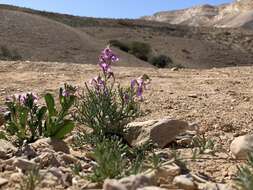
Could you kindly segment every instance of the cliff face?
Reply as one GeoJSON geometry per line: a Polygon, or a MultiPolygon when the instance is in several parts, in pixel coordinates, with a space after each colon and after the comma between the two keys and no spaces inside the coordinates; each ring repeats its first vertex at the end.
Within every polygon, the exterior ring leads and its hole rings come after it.
{"type": "Polygon", "coordinates": [[[152,16],[141,17],[146,20],[151,20],[163,22],[167,22],[173,24],[177,24],[195,26],[204,26],[227,27],[242,27],[253,28],[253,0],[237,0],[230,4],[225,4],[218,6],[206,5],[202,5],[186,9],[175,11],[169,11],[161,12],[157,13],[152,16]]]}

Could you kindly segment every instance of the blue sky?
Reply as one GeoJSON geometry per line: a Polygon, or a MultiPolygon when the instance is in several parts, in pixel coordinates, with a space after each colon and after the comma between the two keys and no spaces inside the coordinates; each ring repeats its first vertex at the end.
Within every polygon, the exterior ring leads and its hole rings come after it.
{"type": "Polygon", "coordinates": [[[0,4],[8,4],[48,11],[64,13],[83,16],[99,17],[118,18],[137,18],[141,16],[150,15],[156,12],[165,10],[169,10],[180,9],[196,5],[203,4],[211,4],[215,5],[230,2],[233,0],[0,0],[0,4]]]}

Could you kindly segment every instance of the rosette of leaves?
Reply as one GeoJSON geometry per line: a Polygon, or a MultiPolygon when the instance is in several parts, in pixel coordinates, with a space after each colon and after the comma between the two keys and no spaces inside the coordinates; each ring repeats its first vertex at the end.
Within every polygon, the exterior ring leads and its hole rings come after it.
{"type": "Polygon", "coordinates": [[[74,103],[75,99],[75,94],[74,96],[75,91],[74,87],[65,84],[65,89],[61,88],[59,94],[60,108],[61,109],[57,110],[54,98],[53,98],[52,94],[48,93],[44,97],[46,104],[47,110],[47,114],[43,130],[43,136],[56,138],[61,139],[65,137],[66,135],[72,131],[75,125],[73,120],[70,119],[69,114],[70,109],[74,103]]]}
{"type": "Polygon", "coordinates": [[[33,142],[39,138],[42,134],[43,122],[44,117],[46,113],[47,109],[45,106],[38,106],[36,103],[37,98],[34,94],[30,93],[25,94],[27,95],[17,95],[10,98],[6,101],[6,103],[9,113],[7,118],[6,119],[5,128],[8,134],[11,135],[15,135],[17,139],[16,138],[18,144],[22,144],[25,141],[29,142],[33,142]]]}

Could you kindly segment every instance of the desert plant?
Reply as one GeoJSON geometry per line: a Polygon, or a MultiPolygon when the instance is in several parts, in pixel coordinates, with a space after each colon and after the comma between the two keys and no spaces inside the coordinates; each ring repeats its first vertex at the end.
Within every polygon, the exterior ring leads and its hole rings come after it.
{"type": "Polygon", "coordinates": [[[41,135],[38,131],[42,131],[42,124],[44,116],[46,112],[46,108],[45,106],[39,107],[36,102],[38,98],[32,93],[26,93],[28,94],[15,95],[11,97],[7,98],[6,104],[10,113],[8,118],[5,124],[6,131],[11,135],[16,135],[18,143],[18,144],[22,144],[25,140],[29,142],[33,142],[34,141],[41,135]]]}
{"type": "Polygon", "coordinates": [[[145,61],[148,61],[151,51],[151,48],[149,44],[142,42],[135,41],[133,42],[132,42],[130,46],[131,48],[129,52],[134,55],[138,58],[145,61]]]}
{"type": "Polygon", "coordinates": [[[251,153],[248,155],[248,159],[246,165],[242,166],[239,166],[238,169],[236,180],[237,188],[241,190],[253,190],[253,153],[251,153]]]}
{"type": "Polygon", "coordinates": [[[116,86],[114,74],[111,69],[111,64],[118,61],[118,57],[112,52],[110,48],[106,48],[102,53],[100,57],[100,66],[102,70],[102,74],[94,78],[90,81],[90,86],[86,83],[84,92],[80,93],[75,105],[76,111],[74,117],[77,121],[93,129],[93,134],[101,137],[108,136],[106,137],[115,136],[123,137],[124,126],[133,119],[137,117],[140,113],[139,108],[139,102],[137,98],[138,97],[142,98],[142,93],[146,83],[149,79],[146,75],[136,80],[132,80],[131,87],[122,87],[118,84],[116,86]]]}
{"type": "Polygon", "coordinates": [[[197,148],[194,153],[194,155],[201,154],[203,154],[207,149],[212,150],[214,151],[215,147],[214,142],[212,139],[208,138],[203,134],[204,135],[198,135],[192,139],[192,143],[191,144],[192,146],[197,148]]]}
{"type": "Polygon", "coordinates": [[[125,159],[124,158],[124,152],[126,152],[127,147],[120,142],[119,140],[115,139],[104,139],[104,140],[97,142],[96,146],[93,153],[93,157],[94,157],[97,164],[94,170],[92,175],[88,176],[90,180],[96,182],[101,182],[108,178],[112,179],[122,177],[124,169],[125,169],[127,163],[125,159]]]}
{"type": "Polygon", "coordinates": [[[11,60],[15,61],[16,60],[20,60],[22,59],[21,55],[16,51],[18,50],[14,50],[12,51],[8,48],[6,47],[8,46],[1,46],[0,53],[0,59],[7,60],[11,60]]]}
{"type": "Polygon", "coordinates": [[[129,44],[118,40],[111,40],[109,41],[110,45],[111,45],[118,48],[123,51],[128,52],[129,52],[131,47],[130,48],[129,44]]]}
{"type": "Polygon", "coordinates": [[[61,139],[67,134],[71,132],[74,127],[74,122],[70,119],[66,119],[69,114],[69,110],[74,103],[75,96],[73,95],[74,88],[70,86],[65,84],[65,88],[60,88],[59,98],[61,107],[61,111],[57,111],[55,104],[54,97],[50,94],[46,94],[44,98],[45,98],[46,106],[41,106],[37,104],[38,97],[32,93],[16,95],[7,98],[6,103],[9,113],[5,123],[5,128],[8,134],[16,137],[17,145],[22,145],[25,141],[28,143],[33,142],[42,136],[47,137],[52,137],[61,139]]]}
{"type": "Polygon", "coordinates": [[[149,62],[155,66],[159,68],[164,68],[169,66],[173,64],[173,62],[168,56],[164,55],[157,55],[159,56],[155,56],[150,59],[149,62]]]}
{"type": "Polygon", "coordinates": [[[39,170],[40,169],[35,168],[33,169],[32,170],[28,172],[27,176],[25,176],[21,185],[20,189],[23,190],[35,190],[38,185],[40,184],[43,179],[43,176],[40,175],[39,170]]]}
{"type": "Polygon", "coordinates": [[[76,96],[74,95],[75,91],[75,88],[66,84],[65,85],[65,89],[61,88],[60,89],[59,96],[59,100],[61,108],[59,111],[56,108],[55,102],[53,96],[49,93],[44,96],[47,107],[47,115],[45,123],[43,130],[43,136],[56,138],[61,139],[65,137],[65,135],[71,132],[75,126],[73,120],[67,118],[69,115],[69,111],[73,104],[74,104],[75,98],[76,96]]]}

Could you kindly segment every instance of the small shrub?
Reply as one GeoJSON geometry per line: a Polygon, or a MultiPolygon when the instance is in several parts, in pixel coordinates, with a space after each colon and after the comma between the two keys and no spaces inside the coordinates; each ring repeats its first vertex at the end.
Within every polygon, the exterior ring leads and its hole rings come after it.
{"type": "Polygon", "coordinates": [[[110,42],[109,43],[113,46],[118,48],[123,51],[128,52],[130,51],[130,48],[128,44],[120,41],[118,40],[110,40],[110,42]]]}
{"type": "Polygon", "coordinates": [[[124,152],[126,152],[127,147],[124,145],[119,141],[115,139],[107,140],[109,139],[105,139],[100,142],[97,142],[96,146],[94,150],[93,157],[94,157],[97,164],[91,176],[89,176],[89,179],[94,182],[101,182],[108,178],[113,179],[122,177],[123,174],[127,163],[125,159],[124,158],[124,152]]]}
{"type": "Polygon", "coordinates": [[[198,148],[194,150],[194,157],[198,154],[203,154],[207,149],[212,150],[214,151],[215,147],[214,142],[212,139],[206,138],[204,134],[201,136],[199,135],[193,138],[192,143],[191,143],[193,147],[197,147],[198,148]]]}
{"type": "Polygon", "coordinates": [[[20,60],[22,59],[21,55],[16,51],[18,50],[14,50],[12,51],[8,48],[6,47],[8,46],[1,46],[0,57],[0,59],[5,60],[10,60],[14,61],[16,60],[20,60]]]}
{"type": "Polygon", "coordinates": [[[40,169],[34,168],[33,170],[29,171],[27,176],[25,177],[24,178],[20,188],[22,190],[35,190],[38,185],[40,184],[43,179],[43,176],[40,175],[39,170],[40,169]]]}
{"type": "Polygon", "coordinates": [[[69,115],[69,110],[72,106],[74,104],[75,98],[75,90],[72,86],[65,85],[65,90],[61,88],[60,91],[59,96],[60,106],[61,104],[61,108],[58,112],[55,106],[55,102],[53,97],[50,93],[45,95],[45,100],[47,107],[48,113],[46,118],[44,127],[43,136],[56,138],[61,139],[65,137],[65,135],[66,135],[72,131],[74,127],[74,122],[70,119],[65,118],[69,115]]]}
{"type": "Polygon", "coordinates": [[[103,51],[103,52],[100,58],[100,66],[102,70],[102,75],[94,78],[90,81],[90,85],[86,84],[85,89],[79,96],[76,102],[75,106],[76,110],[74,116],[74,117],[78,122],[87,126],[92,129],[94,134],[103,138],[105,136],[115,136],[123,137],[124,127],[126,124],[138,116],[140,112],[139,107],[139,101],[137,101],[137,97],[142,98],[142,92],[148,77],[142,78],[137,79],[139,80],[133,80],[133,84],[129,87],[121,87],[118,83],[116,86],[114,75],[111,69],[111,64],[119,60],[118,59],[117,56],[108,48],[103,51]]]}
{"type": "Polygon", "coordinates": [[[236,182],[238,189],[243,190],[252,190],[253,188],[253,153],[250,153],[248,156],[247,164],[244,166],[239,166],[238,169],[237,175],[236,182]]]}
{"type": "Polygon", "coordinates": [[[136,42],[132,42],[130,46],[131,46],[131,48],[130,53],[134,55],[138,58],[145,61],[148,61],[149,57],[151,53],[151,49],[150,45],[146,43],[140,42],[134,41],[136,42]]]}
{"type": "Polygon", "coordinates": [[[46,106],[41,106],[37,104],[38,97],[31,93],[17,95],[7,98],[6,104],[9,112],[9,115],[5,124],[7,135],[16,136],[15,142],[16,141],[18,145],[22,145],[25,142],[30,143],[36,141],[40,136],[58,138],[64,138],[66,134],[70,133],[74,127],[74,124],[72,120],[66,118],[69,114],[69,110],[74,103],[75,96],[70,93],[71,87],[65,84],[65,89],[61,88],[59,96],[61,108],[58,112],[55,107],[55,102],[53,96],[50,94],[46,94],[45,97],[46,106]]]}
{"type": "Polygon", "coordinates": [[[172,65],[173,63],[173,62],[168,56],[164,55],[158,55],[160,56],[155,56],[150,59],[150,63],[155,66],[159,68],[164,68],[172,65]]]}
{"type": "Polygon", "coordinates": [[[6,104],[8,108],[9,113],[10,111],[9,117],[5,124],[6,131],[11,135],[15,135],[17,139],[17,144],[21,144],[25,141],[29,142],[33,142],[39,137],[40,133],[41,130],[42,132],[42,124],[46,111],[46,107],[42,106],[43,107],[39,107],[37,104],[37,96],[36,96],[32,93],[29,93],[21,95],[16,95],[9,98],[7,98],[6,104]]]}
{"type": "Polygon", "coordinates": [[[142,42],[135,41],[133,42],[124,42],[117,40],[111,40],[110,43],[113,46],[117,47],[123,51],[127,52],[142,60],[147,61],[148,61],[149,58],[152,51],[151,52],[151,48],[149,44],[142,42]]]}

